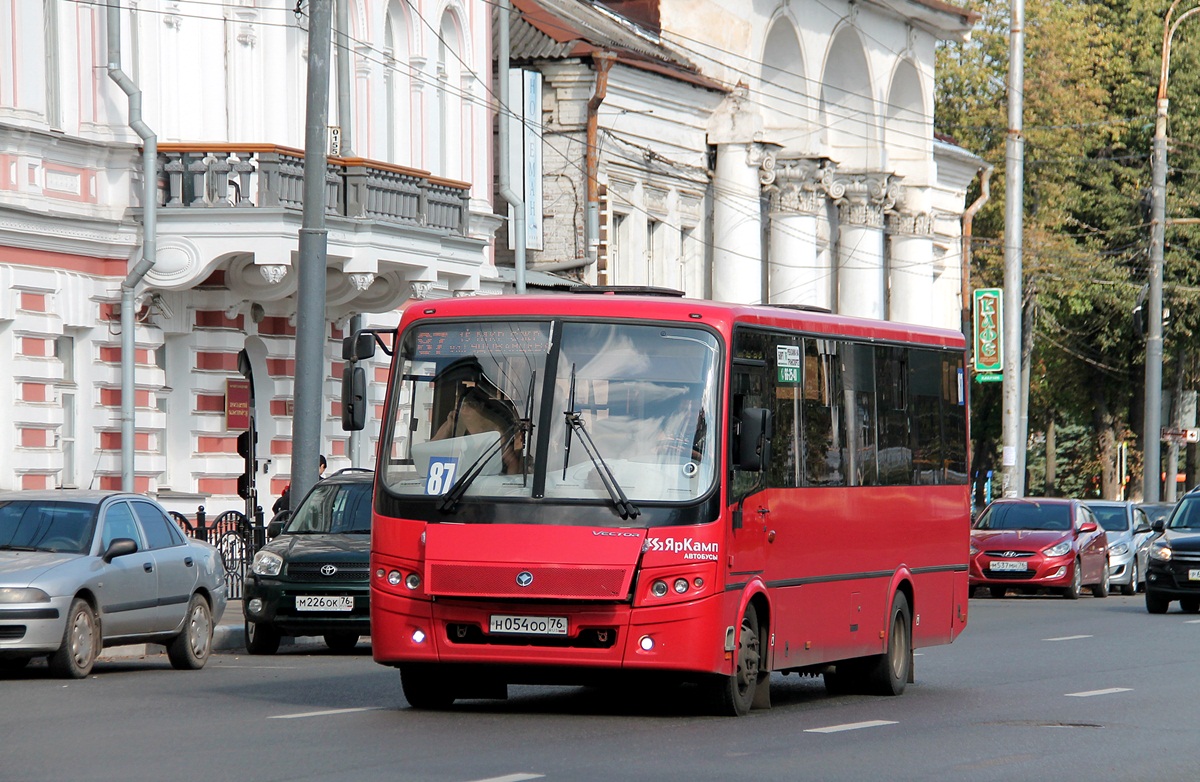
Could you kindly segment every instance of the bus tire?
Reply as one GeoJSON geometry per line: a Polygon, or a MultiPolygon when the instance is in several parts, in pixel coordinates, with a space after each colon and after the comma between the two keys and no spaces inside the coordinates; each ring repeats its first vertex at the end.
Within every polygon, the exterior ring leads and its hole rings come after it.
{"type": "Polygon", "coordinates": [[[885,653],[867,659],[864,682],[869,692],[880,695],[895,696],[903,693],[910,676],[912,665],[912,648],[910,611],[907,598],[903,592],[897,592],[894,598],[885,653]]]}
{"type": "MultiPolygon", "coordinates": [[[[724,716],[743,716],[749,712],[754,702],[756,689],[760,680],[761,643],[757,613],[751,604],[743,616],[737,645],[735,670],[732,676],[716,676],[711,683],[716,715],[724,716]]],[[[765,680],[762,686],[770,686],[765,680]]]]}
{"type": "Polygon", "coordinates": [[[409,664],[400,666],[401,681],[403,693],[410,706],[418,710],[445,710],[453,704],[455,697],[446,678],[446,674],[434,665],[409,664]]]}

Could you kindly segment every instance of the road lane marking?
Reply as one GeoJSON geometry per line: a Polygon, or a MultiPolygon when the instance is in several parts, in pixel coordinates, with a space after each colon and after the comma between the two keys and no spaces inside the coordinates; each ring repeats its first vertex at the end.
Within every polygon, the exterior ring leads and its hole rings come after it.
{"type": "Polygon", "coordinates": [[[1054,642],[1074,640],[1092,638],[1092,635],[1074,635],[1070,636],[1066,636],[1041,639],[1046,642],[1054,642]]]}
{"type": "Polygon", "coordinates": [[[546,776],[541,774],[521,773],[515,773],[507,775],[472,781],[474,782],[527,782],[528,780],[541,779],[546,776]]]}
{"type": "Polygon", "coordinates": [[[875,720],[844,724],[812,729],[806,729],[804,732],[827,734],[889,725],[898,724],[896,721],[875,720]]]}
{"type": "Polygon", "coordinates": [[[1089,697],[1103,695],[1113,694],[1132,691],[1131,688],[1116,687],[1104,689],[1065,694],[1065,697],[1089,697]]]}
{"type": "Polygon", "coordinates": [[[290,719],[338,715],[350,713],[362,712],[382,709],[384,707],[361,707],[357,708],[348,708],[327,710],[299,713],[280,715],[273,715],[268,718],[272,719],[290,719]]]}
{"type": "Polygon", "coordinates": [[[1188,620],[1183,623],[1192,624],[1200,624],[1200,619],[1196,619],[1194,620],[1188,620]]]}

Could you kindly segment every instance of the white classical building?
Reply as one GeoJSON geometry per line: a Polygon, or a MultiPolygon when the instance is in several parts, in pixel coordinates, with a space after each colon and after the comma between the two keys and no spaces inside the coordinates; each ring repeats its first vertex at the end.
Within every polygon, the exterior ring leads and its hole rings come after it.
{"type": "MultiPolygon", "coordinates": [[[[0,71],[0,354],[10,362],[0,397],[11,415],[0,426],[0,489],[131,484],[185,511],[239,509],[236,401],[249,374],[262,506],[283,490],[291,470],[298,233],[301,223],[309,8],[315,0],[93,0],[0,0],[0,38],[10,50],[0,71]],[[134,293],[132,351],[122,347],[122,287],[134,293]]],[[[940,0],[512,0],[510,62],[539,76],[542,100],[525,114],[535,153],[519,169],[540,158],[540,199],[525,202],[532,231],[522,269],[531,285],[558,288],[574,283],[671,286],[698,297],[825,307],[843,313],[958,327],[961,302],[960,228],[967,188],[982,161],[933,137],[934,45],[968,35],[975,16],[940,0]]],[[[326,174],[328,364],[321,448],[333,468],[370,461],[372,431],[353,441],[339,427],[340,338],[355,314],[386,328],[410,300],[510,291],[520,276],[493,179],[497,0],[344,0],[346,23],[335,32],[329,121],[343,132],[326,174]]]]}
{"type": "Polygon", "coordinates": [[[518,11],[511,24],[514,63],[543,77],[544,205],[542,249],[526,253],[527,269],[571,273],[589,283],[672,286],[693,295],[735,302],[810,305],[852,315],[958,328],[961,321],[961,224],[967,188],[984,163],[972,154],[934,138],[934,53],[937,42],[967,37],[977,16],[940,0],[792,0],[749,4],[735,0],[598,0],[513,0],[518,11]],[[588,193],[598,203],[599,226],[587,225],[588,193]]]}
{"type": "MultiPolygon", "coordinates": [[[[0,397],[10,415],[0,427],[0,489],[69,486],[119,488],[123,482],[122,396],[134,395],[134,488],[176,501],[181,510],[240,508],[235,485],[244,463],[236,451],[237,422],[226,417],[243,350],[250,361],[261,504],[268,507],[290,476],[298,237],[301,220],[309,9],[293,0],[255,0],[251,2],[0,0],[0,39],[9,52],[0,71],[0,351],[10,366],[0,397]],[[143,258],[147,219],[141,151],[148,133],[157,143],[155,258],[137,285],[134,383],[123,388],[119,307],[122,283],[143,258]],[[134,100],[140,104],[141,130],[129,127],[134,100]]],[[[490,7],[474,0],[355,0],[346,4],[348,26],[334,35],[331,96],[329,124],[341,125],[339,106],[346,106],[351,118],[328,168],[327,379],[321,447],[335,469],[351,461],[339,422],[340,337],[352,315],[372,312],[381,323],[396,323],[398,308],[408,299],[502,290],[490,256],[497,219],[491,204],[490,7]]]]}

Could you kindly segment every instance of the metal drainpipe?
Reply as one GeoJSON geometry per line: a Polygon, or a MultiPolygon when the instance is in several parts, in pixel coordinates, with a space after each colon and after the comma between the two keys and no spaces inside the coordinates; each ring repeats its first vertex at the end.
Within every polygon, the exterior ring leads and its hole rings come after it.
{"type": "Polygon", "coordinates": [[[972,345],[972,322],[970,290],[970,277],[971,247],[974,215],[987,203],[990,197],[990,177],[994,169],[992,165],[986,165],[979,170],[981,194],[964,212],[962,220],[961,261],[961,318],[962,332],[967,339],[968,351],[972,345]]]}
{"type": "Polygon", "coordinates": [[[107,0],[107,23],[108,75],[129,98],[129,125],[143,141],[143,237],[142,256],[121,284],[121,374],[122,490],[134,491],[135,417],[135,289],[156,261],[157,157],[157,136],[142,119],[142,92],[121,69],[120,17],[118,0],[107,0]]]}
{"type": "MultiPolygon", "coordinates": [[[[586,158],[587,196],[585,230],[585,262],[576,266],[588,266],[598,262],[599,235],[599,184],[598,180],[599,158],[598,131],[598,111],[607,94],[608,76],[616,57],[612,52],[597,52],[592,56],[597,71],[594,92],[587,105],[586,136],[586,158]]],[[[568,264],[565,268],[578,268],[568,264]]]]}
{"type": "Polygon", "coordinates": [[[498,176],[499,194],[515,213],[513,223],[509,226],[515,247],[515,278],[516,294],[526,293],[525,275],[526,269],[526,230],[525,207],[522,194],[513,189],[509,151],[510,92],[509,88],[510,28],[511,0],[501,0],[498,19],[499,35],[497,58],[497,71],[499,100],[500,104],[498,115],[498,155],[499,161],[498,176]]]}

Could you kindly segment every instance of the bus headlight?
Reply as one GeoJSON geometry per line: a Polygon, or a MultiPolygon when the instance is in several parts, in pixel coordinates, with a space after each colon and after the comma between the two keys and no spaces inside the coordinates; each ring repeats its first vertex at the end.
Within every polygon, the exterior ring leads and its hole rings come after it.
{"type": "Polygon", "coordinates": [[[421,579],[419,575],[415,573],[411,573],[404,579],[405,586],[410,590],[415,590],[419,588],[421,584],[421,579]]]}
{"type": "Polygon", "coordinates": [[[683,578],[676,578],[673,585],[675,593],[683,594],[687,592],[689,587],[687,579],[683,578]]]}
{"type": "Polygon", "coordinates": [[[666,595],[668,591],[668,586],[666,582],[662,580],[657,580],[652,583],[651,590],[651,594],[656,597],[662,597],[666,595]]]}

